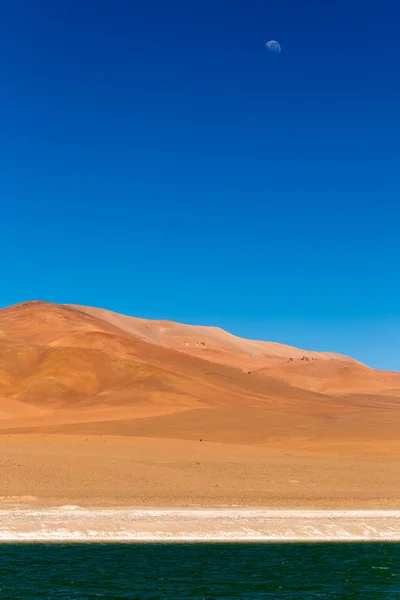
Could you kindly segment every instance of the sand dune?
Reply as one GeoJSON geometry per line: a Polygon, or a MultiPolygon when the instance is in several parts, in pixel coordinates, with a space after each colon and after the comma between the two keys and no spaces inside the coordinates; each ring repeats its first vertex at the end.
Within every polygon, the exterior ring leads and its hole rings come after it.
{"type": "MultiPolygon", "coordinates": [[[[57,471],[61,473],[60,486],[68,479],[66,439],[77,449],[74,465],[76,480],[81,481],[86,468],[85,439],[117,440],[118,457],[133,450],[130,440],[151,440],[154,461],[169,453],[156,439],[181,444],[182,461],[193,452],[193,443],[213,450],[225,496],[234,497],[226,486],[227,462],[220,463],[224,444],[233,444],[239,477],[245,477],[247,448],[255,449],[251,460],[263,460],[274,469],[266,458],[277,453],[296,458],[305,470],[312,456],[319,456],[333,466],[337,457],[354,460],[364,457],[372,459],[364,475],[366,491],[377,480],[379,470],[400,456],[400,374],[372,370],[348,357],[327,353],[315,353],[273,343],[243,340],[217,328],[195,327],[163,321],[149,321],[127,317],[99,309],[35,302],[29,302],[0,310],[0,438],[13,440],[12,453],[20,467],[8,473],[4,494],[43,497],[46,479],[57,471]],[[36,469],[18,449],[29,439],[32,444],[29,448],[45,468],[36,469]],[[46,452],[50,436],[55,442],[51,457],[46,452]]],[[[110,503],[118,481],[127,476],[119,461],[113,461],[103,452],[103,471],[96,462],[100,477],[108,481],[112,463],[114,468],[113,487],[107,497],[110,503]]],[[[210,460],[202,485],[187,479],[188,488],[178,494],[182,501],[190,495],[205,498],[209,490],[210,460]]],[[[263,469],[252,473],[260,503],[273,502],[262,487],[263,469]]],[[[315,492],[303,471],[296,501],[309,499],[315,492]]],[[[334,479],[321,476],[331,501],[338,503],[334,479]]],[[[177,466],[163,481],[173,489],[182,472],[177,466]]],[[[358,496],[354,476],[346,492],[348,502],[358,496]]],[[[386,505],[393,503],[395,484],[387,489],[386,505]]],[[[284,480],[272,495],[275,503],[279,491],[285,497],[284,480]]],[[[66,503],[72,494],[66,490],[58,496],[66,503]]],[[[243,498],[254,505],[256,499],[245,494],[243,498]]],[[[133,467],[141,482],[140,469],[136,463],[133,467]]]]}

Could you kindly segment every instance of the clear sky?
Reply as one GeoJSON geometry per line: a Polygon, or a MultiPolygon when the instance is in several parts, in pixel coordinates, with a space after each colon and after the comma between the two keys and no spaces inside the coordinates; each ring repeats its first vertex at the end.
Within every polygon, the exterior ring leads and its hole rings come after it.
{"type": "Polygon", "coordinates": [[[107,308],[130,315],[222,326],[240,335],[294,344],[300,347],[349,353],[372,366],[400,370],[399,200],[400,196],[400,5],[396,0],[375,2],[299,0],[118,0],[7,0],[0,5],[0,223],[0,307],[30,299],[77,303],[107,308]],[[281,42],[282,54],[269,53],[264,44],[272,38],[281,42]]]}

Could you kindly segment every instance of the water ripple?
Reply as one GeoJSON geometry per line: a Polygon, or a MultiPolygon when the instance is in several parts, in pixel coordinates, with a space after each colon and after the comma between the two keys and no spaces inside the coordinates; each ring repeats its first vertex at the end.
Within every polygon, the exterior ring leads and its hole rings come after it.
{"type": "Polygon", "coordinates": [[[400,599],[400,543],[317,544],[297,544],[20,544],[0,545],[0,600],[30,600],[44,599],[55,600],[134,599],[148,600],[169,599],[173,600],[188,599],[206,600],[219,599],[242,599],[247,600],[269,598],[288,600],[327,599],[382,599],[387,600],[400,599]]]}

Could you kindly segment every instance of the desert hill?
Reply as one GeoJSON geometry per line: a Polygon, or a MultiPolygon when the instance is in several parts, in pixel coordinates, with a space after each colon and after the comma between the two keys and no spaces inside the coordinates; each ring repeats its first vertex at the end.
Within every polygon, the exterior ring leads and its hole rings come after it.
{"type": "Polygon", "coordinates": [[[310,352],[274,343],[243,340],[218,329],[131,318],[100,309],[36,302],[27,302],[0,310],[0,502],[34,501],[67,504],[217,505],[296,506],[397,506],[400,481],[400,374],[372,370],[343,355],[310,352]]]}
{"type": "Polygon", "coordinates": [[[0,310],[0,431],[56,431],[104,433],[250,443],[284,439],[337,439],[396,440],[399,429],[400,374],[373,371],[348,357],[327,353],[314,353],[274,343],[244,340],[217,328],[197,327],[162,321],[150,321],[123,316],[101,309],[36,302],[28,302],[0,310]]]}

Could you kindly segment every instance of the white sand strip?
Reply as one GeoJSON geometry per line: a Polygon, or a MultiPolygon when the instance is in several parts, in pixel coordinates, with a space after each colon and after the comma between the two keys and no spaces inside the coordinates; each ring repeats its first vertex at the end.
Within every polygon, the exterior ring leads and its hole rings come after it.
{"type": "Polygon", "coordinates": [[[77,507],[63,507],[51,509],[0,509],[0,542],[135,542],[234,541],[249,542],[280,541],[400,541],[400,510],[296,510],[204,509],[195,510],[163,509],[85,509],[77,507]]]}

